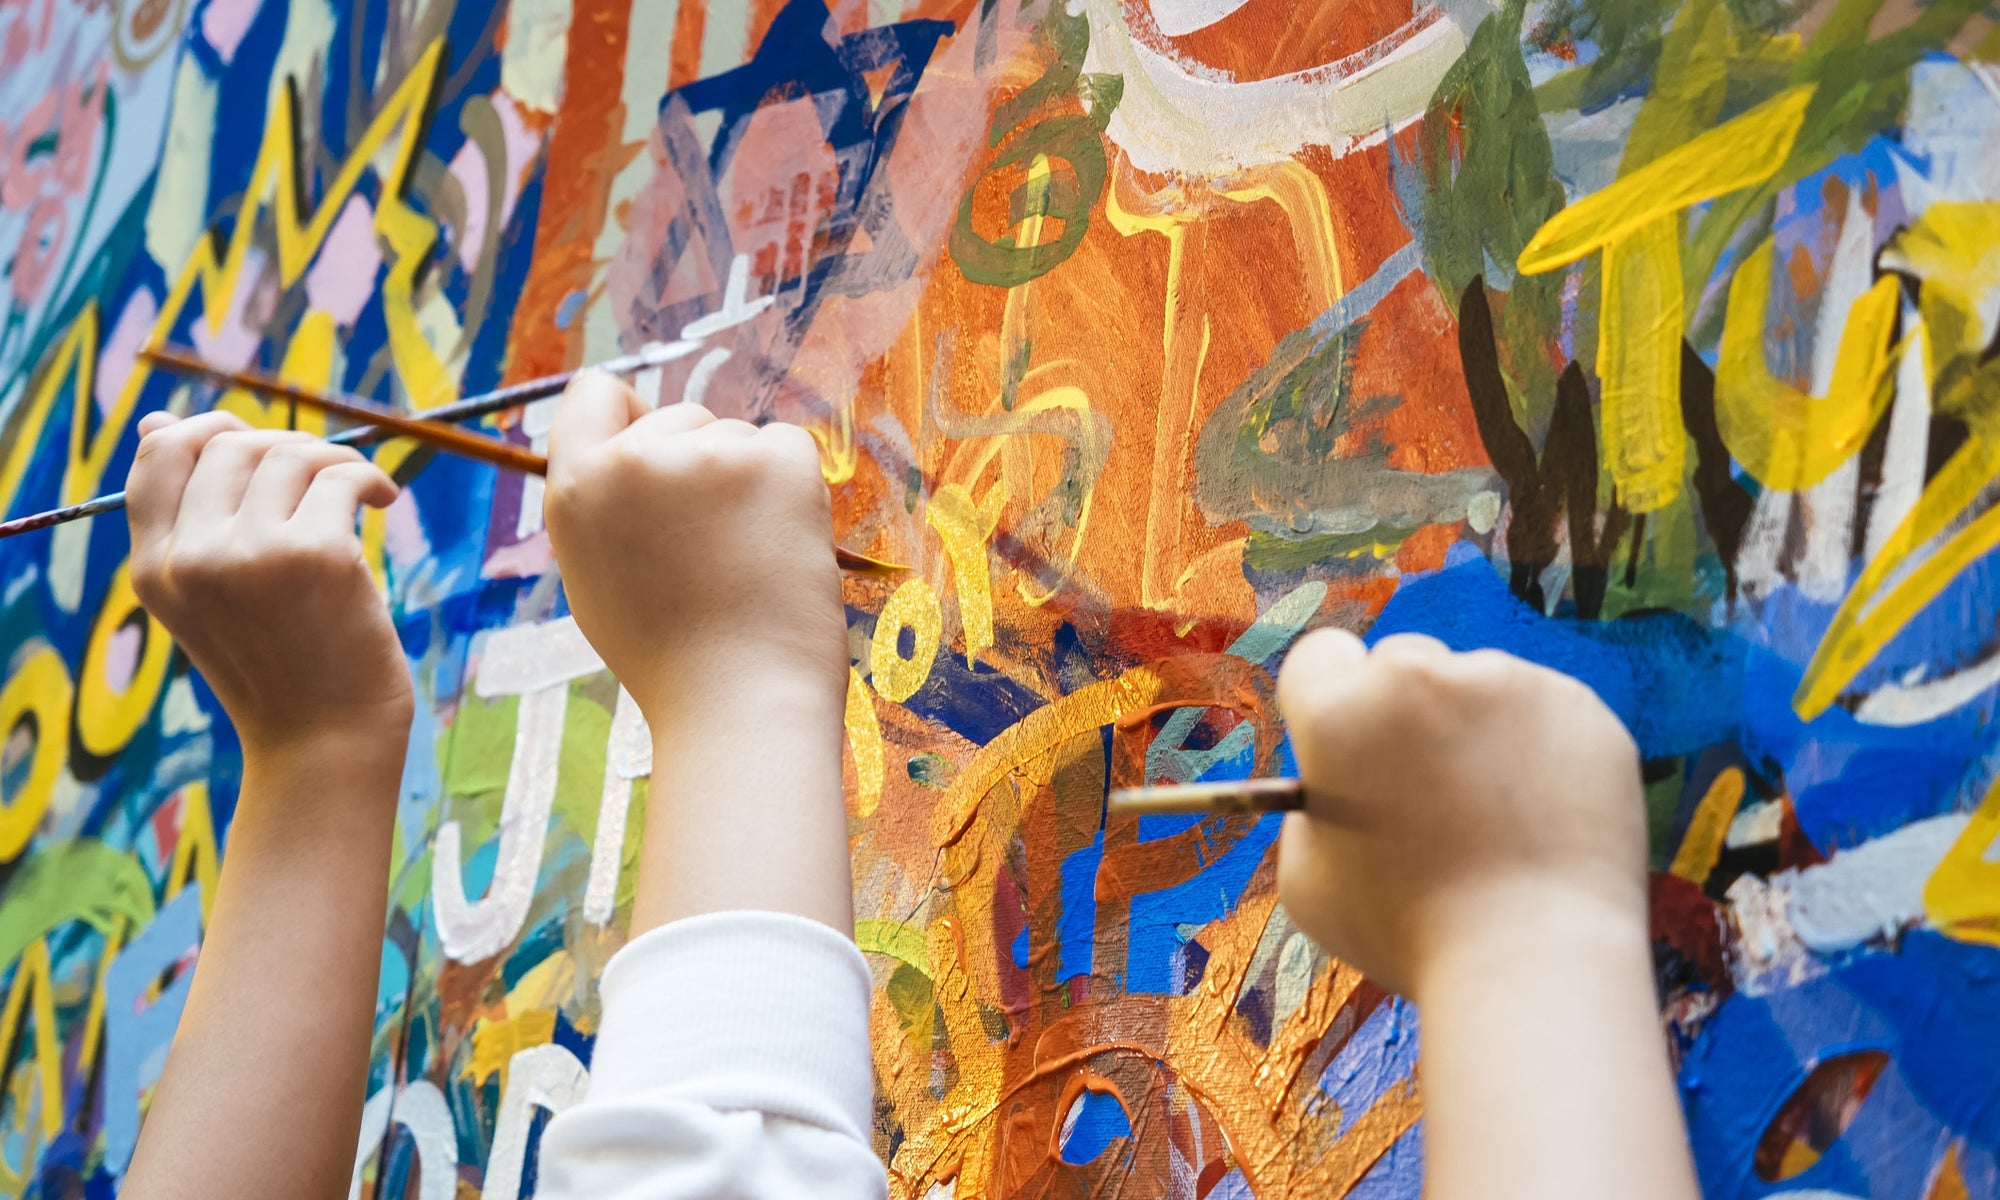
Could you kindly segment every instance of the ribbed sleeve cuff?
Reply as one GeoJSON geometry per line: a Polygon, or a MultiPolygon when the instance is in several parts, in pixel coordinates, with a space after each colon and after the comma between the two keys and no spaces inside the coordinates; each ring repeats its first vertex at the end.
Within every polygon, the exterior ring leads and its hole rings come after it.
{"type": "Polygon", "coordinates": [[[603,1020],[593,1054],[589,1095],[592,1102],[668,1095],[722,1109],[756,1110],[832,1128],[866,1141],[872,1124],[873,1080],[868,1041],[868,1012],[873,980],[855,943],[815,920],[788,914],[746,911],[706,914],[663,925],[636,938],[613,957],[602,976],[603,1020]]]}

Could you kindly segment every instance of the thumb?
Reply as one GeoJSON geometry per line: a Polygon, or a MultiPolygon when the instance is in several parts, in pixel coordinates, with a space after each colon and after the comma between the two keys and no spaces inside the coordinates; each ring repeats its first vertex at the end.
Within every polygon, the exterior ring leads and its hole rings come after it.
{"type": "Polygon", "coordinates": [[[1372,712],[1369,654],[1359,637],[1340,628],[1320,628],[1300,639],[1287,654],[1278,679],[1278,700],[1302,777],[1308,788],[1308,809],[1316,816],[1338,819],[1339,790],[1352,790],[1357,756],[1366,759],[1368,741],[1377,736],[1380,714],[1372,712]]]}
{"type": "Polygon", "coordinates": [[[644,401],[621,380],[604,371],[585,369],[574,377],[559,400],[549,436],[550,468],[552,475],[560,470],[563,462],[607,442],[648,411],[644,401]]]}

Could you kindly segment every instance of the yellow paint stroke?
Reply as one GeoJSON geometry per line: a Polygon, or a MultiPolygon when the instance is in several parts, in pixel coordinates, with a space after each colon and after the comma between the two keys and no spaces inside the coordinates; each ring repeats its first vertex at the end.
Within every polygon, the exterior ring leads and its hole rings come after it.
{"type": "Polygon", "coordinates": [[[1634,234],[1660,218],[1727,193],[1762,182],[1775,173],[1790,154],[1814,91],[1814,84],[1792,88],[1688,142],[1549,218],[1520,254],[1517,267],[1525,274],[1538,274],[1562,267],[1634,234]]]}
{"type": "MultiPolygon", "coordinates": [[[[1021,379],[1029,369],[1032,357],[1032,343],[1028,323],[1030,291],[1034,281],[1026,280],[1009,288],[1002,316],[999,345],[1001,360],[999,365],[1003,392],[1010,395],[1017,390],[1021,379]]],[[[1037,152],[1030,160],[1023,189],[1027,202],[1027,210],[1019,225],[1013,244],[1020,248],[1039,246],[1047,219],[1046,210],[1053,173],[1048,156],[1037,152]]],[[[1002,408],[1012,408],[1011,403],[1003,403],[1002,408]]]]}
{"type": "Polygon", "coordinates": [[[850,668],[843,721],[848,749],[855,766],[857,785],[855,806],[857,816],[863,819],[870,817],[879,805],[885,778],[883,737],[870,691],[858,672],[850,668]]]}
{"type": "Polygon", "coordinates": [[[929,979],[933,974],[926,936],[921,930],[902,922],[880,919],[857,919],[855,923],[855,938],[858,948],[865,953],[880,954],[910,966],[929,979]]]}
{"type": "Polygon", "coordinates": [[[1739,810],[1746,791],[1746,780],[1740,768],[1731,766],[1718,773],[1697,805],[1686,832],[1669,869],[1670,873],[1698,885],[1704,885],[1720,858],[1730,826],[1739,810]]]}
{"type": "MultiPolygon", "coordinates": [[[[333,315],[322,310],[309,309],[291,335],[278,374],[283,380],[318,392],[332,389],[338,330],[333,315]]],[[[307,409],[282,401],[268,402],[246,389],[232,388],[221,397],[215,408],[233,413],[257,428],[294,429],[323,437],[326,431],[324,414],[316,409],[307,409]]]]}
{"type": "Polygon", "coordinates": [[[72,682],[61,656],[46,644],[25,659],[0,692],[0,742],[4,742],[24,719],[34,720],[34,746],[25,780],[13,796],[0,798],[0,862],[12,861],[26,848],[47,809],[65,761],[73,697],[72,682]]]}
{"type": "Polygon", "coordinates": [[[94,756],[107,757],[121,751],[147,719],[165,685],[173,647],[167,630],[143,609],[132,587],[129,561],[120,564],[111,579],[105,599],[93,626],[77,686],[75,709],[76,730],[83,747],[94,756]],[[142,626],[143,652],[123,690],[113,691],[105,672],[115,639],[135,619],[142,626]]]}
{"type": "Polygon", "coordinates": [[[1675,149],[1548,219],[1518,258],[1518,268],[1525,274],[1544,273],[1603,250],[1597,372],[1603,382],[1602,415],[1608,469],[1622,504],[1636,512],[1654,511],[1674,501],[1680,490],[1686,455],[1686,436],[1679,414],[1679,361],[1683,319],[1678,214],[1682,209],[1766,180],[1783,164],[1795,141],[1815,88],[1810,84],[1787,91],[1675,149]]]}
{"type": "Polygon", "coordinates": [[[811,424],[807,427],[821,451],[821,474],[829,487],[839,486],[852,478],[858,466],[858,446],[853,434],[854,399],[850,397],[836,404],[827,430],[811,424]]]}
{"type": "Polygon", "coordinates": [[[931,498],[926,519],[935,529],[952,562],[968,667],[975,666],[979,654],[995,645],[987,541],[996,529],[1009,495],[1004,479],[990,487],[982,500],[975,501],[967,487],[956,483],[943,484],[931,498]]]}
{"type": "Polygon", "coordinates": [[[1947,935],[1959,940],[2000,946],[2000,863],[1987,860],[1988,852],[2000,838],[2000,781],[1995,781],[1962,832],[1927,881],[1923,897],[1926,916],[1931,923],[1947,935]]]}
{"type": "Polygon", "coordinates": [[[2000,203],[1941,203],[1930,208],[1881,253],[1883,266],[1922,278],[1920,311],[1936,408],[1961,417],[1971,427],[1967,440],[1926,485],[1920,498],[1865,567],[1827,629],[1793,699],[1795,710],[1808,721],[1826,710],[1874,656],[1964,570],[2000,544],[2000,507],[1966,520],[2000,473],[2000,416],[1986,400],[2000,384],[2000,366],[1980,361],[1989,337],[1977,315],[1981,298],[2000,282],[2000,261],[1987,252],[2000,236],[2000,203]],[[1910,568],[1908,560],[1938,542],[1920,564],[1910,568]]]}
{"type": "Polygon", "coordinates": [[[97,965],[90,1001],[86,1013],[75,1071],[78,1076],[88,1078],[95,1064],[97,1052],[102,1041],[106,1003],[106,985],[109,972],[123,946],[127,931],[125,918],[119,916],[108,934],[97,965]]]}
{"type": "Polygon", "coordinates": [[[1767,237],[1739,268],[1730,286],[1715,385],[1718,427],[1731,455],[1764,486],[1787,491],[1811,487],[1860,450],[1894,396],[1893,379],[1905,343],[1888,344],[1899,309],[1899,285],[1894,277],[1885,276],[1850,306],[1827,395],[1818,398],[1772,377],[1765,360],[1765,323],[1775,251],[1773,238],[1767,237]]]}
{"type": "MultiPolygon", "coordinates": [[[[66,465],[59,494],[62,505],[77,503],[94,495],[131,410],[122,393],[119,405],[92,432],[87,429],[89,415],[97,411],[92,392],[99,341],[99,311],[95,299],[88,301],[50,357],[47,366],[22,407],[13,443],[0,470],[0,512],[10,511],[26,471],[36,453],[56,397],[64,382],[74,379],[66,465]]],[[[136,401],[136,390],[128,385],[127,390],[136,401]]]]}
{"type": "Polygon", "coordinates": [[[1882,267],[1921,279],[1919,303],[1929,346],[1928,377],[1943,384],[1937,402],[1952,411],[1969,408],[1974,389],[1952,386],[1958,377],[1969,381],[1972,373],[1952,368],[1976,365],[1990,341],[1991,332],[1981,314],[1983,299],[2000,285],[2000,255],[1992,252],[2000,243],[2000,201],[1959,202],[1943,201],[1930,205],[1908,228],[1898,233],[1881,254],[1882,267]]]}
{"type": "MultiPolygon", "coordinates": [[[[383,180],[374,226],[395,254],[381,292],[392,357],[413,405],[420,409],[453,399],[457,389],[418,328],[412,295],[416,278],[436,240],[436,228],[402,199],[421,149],[444,43],[433,41],[351,149],[309,222],[299,218],[300,132],[290,87],[275,88],[275,103],[225,251],[218,260],[216,236],[200,237],[161,308],[148,337],[153,344],[169,340],[195,289],[201,289],[209,328],[218,333],[237,287],[259,217],[275,190],[270,216],[276,232],[280,287],[291,287],[311,263],[344,204],[393,134],[400,132],[400,145],[383,180]]],[[[68,462],[60,488],[61,504],[77,503],[94,495],[153,368],[137,362],[95,432],[86,434],[100,340],[95,300],[87,303],[53,355],[40,384],[27,402],[16,440],[0,472],[0,512],[11,508],[26,468],[34,456],[62,381],[74,378],[68,462]]]]}
{"type": "Polygon", "coordinates": [[[939,479],[968,487],[982,477],[996,455],[1002,457],[1002,475],[1010,497],[1034,495],[1033,434],[1061,437],[1072,447],[1077,458],[1071,474],[1079,493],[1069,546],[1047,560],[1052,581],[1043,588],[1024,575],[1015,585],[1024,602],[1035,608],[1053,598],[1078,559],[1089,525],[1098,480],[1111,451],[1111,426],[1093,411],[1088,392],[1079,384],[1060,381],[1087,376],[1088,366],[1074,359],[1059,359],[1030,368],[1019,386],[1031,398],[1018,402],[1012,412],[999,411],[982,418],[936,412],[944,435],[968,442],[967,450],[955,454],[939,479]],[[1073,425],[1073,432],[1060,426],[1065,420],[1073,425]]]}
{"type": "Polygon", "coordinates": [[[1938,537],[1976,502],[2000,470],[2000,441],[1974,428],[1974,432],[1931,481],[1916,504],[1884,542],[1874,559],[1868,563],[1832,620],[1802,678],[1792,704],[1802,719],[1811,720],[1826,710],[1868,662],[1962,571],[2000,544],[2000,506],[1955,530],[1916,567],[1903,571],[1906,559],[1938,537]],[[1892,586],[1887,585],[1900,570],[1901,578],[1892,586]]]}
{"type": "Polygon", "coordinates": [[[181,791],[179,827],[166,881],[166,899],[176,897],[191,878],[198,884],[204,927],[212,911],[219,880],[219,856],[213,816],[206,782],[187,784],[181,791]]]}
{"type": "Polygon", "coordinates": [[[1294,159],[1289,158],[1247,171],[1220,194],[1242,204],[1266,199],[1278,205],[1287,217],[1311,302],[1321,310],[1331,306],[1345,291],[1331,204],[1323,181],[1310,168],[1294,159]]]}
{"type": "MultiPolygon", "coordinates": [[[[44,1143],[59,1135],[64,1123],[61,1046],[57,1034],[51,959],[46,938],[38,938],[22,951],[0,1020],[0,1046],[13,1047],[20,1045],[21,1027],[32,997],[34,1030],[33,1045],[33,1066],[38,1082],[40,1136],[44,1143]]],[[[7,1065],[11,1076],[11,1060],[7,1065]]]]}
{"type": "Polygon", "coordinates": [[[1935,1169],[1931,1183],[1925,1194],[1925,1200],[1972,1200],[1964,1179],[1960,1160],[1963,1142],[1954,1140],[1935,1169]]]}
{"type": "MultiPolygon", "coordinates": [[[[365,508],[361,510],[360,529],[364,558],[380,589],[386,590],[388,583],[387,532],[390,511],[385,508],[365,508]]],[[[392,476],[413,456],[424,450],[422,444],[406,439],[397,439],[386,442],[379,446],[373,456],[374,465],[392,476]]],[[[414,503],[414,496],[407,502],[414,503]]]]}
{"type": "Polygon", "coordinates": [[[896,590],[878,618],[870,655],[871,674],[876,691],[890,702],[901,703],[917,692],[927,680],[938,648],[942,629],[942,614],[939,599],[929,584],[921,578],[911,578],[896,590]],[[911,656],[905,659],[899,652],[900,633],[906,627],[914,633],[914,647],[911,656]]]}
{"type": "MultiPolygon", "coordinates": [[[[1155,194],[1127,199],[1122,193],[1130,186],[1131,172],[1121,159],[1103,201],[1107,221],[1124,236],[1154,233],[1167,239],[1169,254],[1163,301],[1162,343],[1164,368],[1154,430],[1154,454],[1140,577],[1142,606],[1157,610],[1173,610],[1194,566],[1180,561],[1192,491],[1188,480],[1203,371],[1212,336],[1209,314],[1203,309],[1198,281],[1189,279],[1190,241],[1203,244],[1208,212],[1172,185],[1155,194]]],[[[1250,173],[1236,190],[1217,194],[1243,203],[1270,200],[1283,209],[1293,229],[1295,247],[1310,293],[1330,304],[1342,294],[1343,284],[1330,209],[1322,184],[1302,164],[1288,163],[1250,173]]]]}
{"type": "Polygon", "coordinates": [[[553,1039],[556,1013],[552,1010],[539,1010],[504,1019],[483,1019],[476,1024],[472,1037],[472,1054],[462,1074],[479,1086],[497,1072],[503,1091],[506,1085],[508,1066],[515,1054],[520,1051],[549,1043],[553,1039]]]}
{"type": "Polygon", "coordinates": [[[1679,379],[1683,320],[1678,217],[1668,213],[1603,248],[1597,371],[1602,382],[1601,415],[1607,464],[1621,504],[1635,512],[1652,512],[1672,502],[1680,490],[1685,467],[1687,439],[1680,412],[1679,379]]]}

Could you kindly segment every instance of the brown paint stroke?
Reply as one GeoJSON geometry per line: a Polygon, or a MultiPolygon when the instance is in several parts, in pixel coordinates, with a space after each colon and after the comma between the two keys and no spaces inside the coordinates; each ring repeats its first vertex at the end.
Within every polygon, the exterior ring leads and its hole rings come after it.
{"type": "Polygon", "coordinates": [[[1475,276],[1462,295],[1459,338],[1464,375],[1479,432],[1490,459],[1507,484],[1513,512],[1506,536],[1512,592],[1540,611],[1549,610],[1540,577],[1558,556],[1558,523],[1566,509],[1572,568],[1571,581],[1578,616],[1593,620],[1599,615],[1608,582],[1610,560],[1629,523],[1629,515],[1614,503],[1607,508],[1601,531],[1596,520],[1599,465],[1591,397],[1581,366],[1572,361],[1558,379],[1556,402],[1544,447],[1539,457],[1528,435],[1518,427],[1498,358],[1497,340],[1482,278],[1475,276]]]}
{"type": "Polygon", "coordinates": [[[1753,498],[1733,477],[1731,458],[1718,430],[1715,405],[1715,380],[1713,372],[1690,345],[1682,341],[1681,406],[1683,423],[1696,450],[1696,462],[1692,478],[1701,518],[1727,574],[1727,600],[1733,605],[1737,592],[1736,562],[1743,535],[1753,509],[1753,498]]]}

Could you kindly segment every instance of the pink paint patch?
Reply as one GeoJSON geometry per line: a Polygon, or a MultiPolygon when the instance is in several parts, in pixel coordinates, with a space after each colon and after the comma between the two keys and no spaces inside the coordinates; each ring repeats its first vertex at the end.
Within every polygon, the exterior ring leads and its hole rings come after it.
{"type": "Polygon", "coordinates": [[[430,545],[424,532],[417,504],[411,492],[405,489],[385,512],[385,546],[391,565],[401,570],[421,561],[430,554],[430,545]]]}
{"type": "Polygon", "coordinates": [[[202,32],[204,39],[213,47],[224,64],[228,64],[247,33],[249,27],[262,5],[263,0],[211,0],[203,15],[202,32]]]}
{"type": "Polygon", "coordinates": [[[108,414],[112,411],[132,372],[138,350],[145,344],[157,315],[157,304],[150,292],[142,289],[135,292],[122,309],[100,353],[93,390],[93,397],[101,413],[108,414]]]}
{"type": "Polygon", "coordinates": [[[122,694],[129,688],[136,672],[145,635],[140,625],[134,623],[123,626],[112,635],[107,649],[104,670],[106,683],[114,694],[122,694]]]}
{"type": "Polygon", "coordinates": [[[524,540],[497,550],[489,556],[482,568],[482,576],[490,579],[524,577],[531,577],[547,573],[555,567],[555,560],[546,530],[535,533],[524,540]]]}
{"type": "Polygon", "coordinates": [[[332,226],[326,240],[306,276],[305,289],[313,307],[330,313],[341,326],[352,326],[374,293],[381,258],[375,237],[371,205],[361,195],[351,196],[332,226]]]}
{"type": "Polygon", "coordinates": [[[504,186],[501,221],[503,228],[511,218],[523,182],[533,166],[542,141],[540,134],[528,128],[515,101],[502,89],[493,94],[494,109],[500,120],[506,147],[507,169],[503,181],[504,186]]]}
{"type": "Polygon", "coordinates": [[[477,263],[484,247],[487,231],[487,215],[491,182],[485,158],[475,143],[468,142],[452,160],[448,172],[459,181],[465,202],[466,213],[464,227],[459,233],[457,248],[460,260],[469,265],[477,263]]]}
{"type": "MultiPolygon", "coordinates": [[[[208,315],[204,314],[193,323],[191,339],[200,356],[217,365],[232,369],[241,369],[249,365],[264,339],[261,333],[247,318],[264,287],[265,257],[252,250],[247,255],[219,331],[211,331],[208,315]]],[[[259,307],[268,308],[270,298],[267,294],[259,307]]]]}

